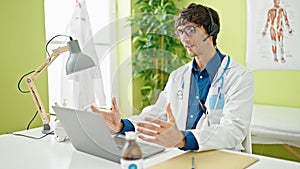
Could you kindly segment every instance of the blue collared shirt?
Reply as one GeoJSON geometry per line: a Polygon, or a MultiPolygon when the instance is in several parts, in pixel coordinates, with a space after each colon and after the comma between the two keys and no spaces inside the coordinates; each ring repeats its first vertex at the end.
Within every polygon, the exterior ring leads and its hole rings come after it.
{"type": "Polygon", "coordinates": [[[211,60],[203,70],[199,71],[197,68],[196,62],[195,58],[193,61],[192,68],[192,73],[190,87],[189,99],[188,112],[186,125],[186,129],[192,129],[196,128],[196,125],[199,120],[204,112],[203,111],[199,105],[199,101],[204,104],[212,81],[216,73],[221,62],[221,59],[217,53],[211,60]]]}
{"type": "MultiPolygon", "coordinates": [[[[204,113],[199,104],[200,104],[199,101],[204,105],[205,102],[213,79],[218,70],[219,67],[224,57],[220,52],[218,49],[215,55],[209,62],[203,70],[199,71],[197,67],[195,59],[193,60],[192,69],[192,73],[190,86],[189,99],[187,118],[186,125],[186,129],[195,129],[198,122],[204,113]]],[[[185,147],[182,148],[182,150],[197,150],[199,147],[196,139],[194,136],[191,131],[185,130],[187,131],[182,131],[185,136],[186,142],[185,147]]]]}

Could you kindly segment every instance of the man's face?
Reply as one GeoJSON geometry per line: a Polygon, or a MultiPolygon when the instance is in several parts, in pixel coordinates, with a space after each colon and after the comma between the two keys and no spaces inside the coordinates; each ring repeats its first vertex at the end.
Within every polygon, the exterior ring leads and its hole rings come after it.
{"type": "Polygon", "coordinates": [[[204,47],[205,42],[206,44],[208,40],[204,42],[203,41],[208,35],[203,27],[204,26],[199,26],[194,23],[188,23],[184,25],[178,27],[176,33],[178,37],[181,41],[190,56],[194,57],[201,54],[204,47]]]}

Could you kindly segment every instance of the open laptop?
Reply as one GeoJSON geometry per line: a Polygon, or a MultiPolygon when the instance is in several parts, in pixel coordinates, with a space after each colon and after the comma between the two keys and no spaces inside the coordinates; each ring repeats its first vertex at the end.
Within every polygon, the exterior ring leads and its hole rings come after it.
{"type": "MultiPolygon", "coordinates": [[[[102,116],[96,113],[88,111],[77,110],[61,107],[55,106],[51,106],[62,124],[72,144],[76,150],[80,151],[100,157],[109,160],[119,163],[121,158],[122,148],[126,142],[125,137],[118,135],[113,136],[110,131],[102,117],[102,116]]],[[[143,153],[143,158],[147,158],[153,155],[164,151],[165,148],[158,146],[138,142],[143,153]]]]}

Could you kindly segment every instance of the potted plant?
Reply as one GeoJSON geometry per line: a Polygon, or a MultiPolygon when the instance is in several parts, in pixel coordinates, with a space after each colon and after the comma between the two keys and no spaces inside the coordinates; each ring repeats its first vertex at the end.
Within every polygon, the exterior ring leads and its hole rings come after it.
{"type": "MultiPolygon", "coordinates": [[[[129,19],[132,30],[132,41],[133,45],[132,66],[134,82],[133,87],[137,82],[139,78],[141,84],[140,93],[141,91],[142,99],[138,109],[141,109],[146,106],[155,102],[159,94],[163,89],[171,71],[188,62],[190,59],[187,55],[186,51],[179,40],[174,35],[175,30],[174,25],[175,17],[179,10],[174,4],[173,0],[139,0],[134,4],[140,13],[133,13],[132,17],[129,19]]],[[[132,92],[138,92],[136,90],[132,92]]]]}

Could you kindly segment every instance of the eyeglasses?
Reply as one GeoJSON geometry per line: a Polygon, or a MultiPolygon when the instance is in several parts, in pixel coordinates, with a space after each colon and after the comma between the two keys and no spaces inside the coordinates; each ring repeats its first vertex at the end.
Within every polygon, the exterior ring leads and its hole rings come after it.
{"type": "Polygon", "coordinates": [[[175,34],[179,40],[181,40],[184,32],[187,36],[191,36],[195,34],[197,26],[198,28],[199,26],[200,25],[195,26],[189,25],[191,26],[187,26],[183,29],[177,29],[179,30],[175,31],[175,34]]]}

